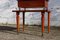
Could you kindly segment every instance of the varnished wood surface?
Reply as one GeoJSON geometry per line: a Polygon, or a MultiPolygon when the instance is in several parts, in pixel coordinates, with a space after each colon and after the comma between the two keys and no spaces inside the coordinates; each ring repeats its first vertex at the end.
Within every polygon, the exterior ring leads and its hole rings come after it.
{"type": "Polygon", "coordinates": [[[45,5],[45,1],[22,1],[18,2],[18,7],[23,8],[38,8],[46,6],[45,5]]]}
{"type": "Polygon", "coordinates": [[[17,26],[16,24],[17,28],[17,32],[20,32],[20,19],[19,12],[16,12],[16,22],[17,26]]]}
{"type": "Polygon", "coordinates": [[[48,12],[48,34],[50,31],[50,16],[51,12],[48,12]]]}
{"type": "Polygon", "coordinates": [[[43,10],[14,10],[11,12],[49,12],[51,11],[43,10]]]}

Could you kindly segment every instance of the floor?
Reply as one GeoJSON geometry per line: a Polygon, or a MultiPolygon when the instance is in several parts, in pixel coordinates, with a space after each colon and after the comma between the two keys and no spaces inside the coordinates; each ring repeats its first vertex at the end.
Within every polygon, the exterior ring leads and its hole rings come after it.
{"type": "Polygon", "coordinates": [[[25,31],[23,33],[22,28],[21,26],[20,33],[17,33],[16,30],[16,26],[0,26],[0,40],[60,40],[60,28],[56,27],[58,28],[54,27],[51,27],[51,29],[50,33],[48,33],[47,29],[48,31],[47,27],[45,27],[45,31],[43,36],[40,34],[42,34],[41,31],[41,26],[25,26],[25,31]]]}

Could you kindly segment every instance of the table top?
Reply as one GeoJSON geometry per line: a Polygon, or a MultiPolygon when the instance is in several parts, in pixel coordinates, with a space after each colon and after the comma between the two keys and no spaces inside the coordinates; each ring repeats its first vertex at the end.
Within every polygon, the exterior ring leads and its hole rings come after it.
{"type": "Polygon", "coordinates": [[[14,10],[11,12],[49,12],[51,11],[45,10],[14,10]]]}

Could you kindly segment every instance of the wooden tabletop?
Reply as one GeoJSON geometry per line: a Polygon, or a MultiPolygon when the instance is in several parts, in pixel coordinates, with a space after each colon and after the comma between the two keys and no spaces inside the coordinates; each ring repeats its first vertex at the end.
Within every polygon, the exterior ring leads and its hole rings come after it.
{"type": "Polygon", "coordinates": [[[43,10],[14,10],[11,12],[49,12],[51,11],[43,10]]]}

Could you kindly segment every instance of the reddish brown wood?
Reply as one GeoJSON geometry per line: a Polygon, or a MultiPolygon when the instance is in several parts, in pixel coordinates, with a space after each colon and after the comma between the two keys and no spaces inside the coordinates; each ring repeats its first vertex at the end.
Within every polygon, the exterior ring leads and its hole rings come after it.
{"type": "Polygon", "coordinates": [[[44,29],[44,13],[46,12],[41,12],[42,16],[41,18],[42,24],[42,35],[43,37],[44,29]]]}
{"type": "Polygon", "coordinates": [[[45,1],[45,9],[46,7],[48,11],[48,1],[45,1]]]}
{"type": "Polygon", "coordinates": [[[42,34],[44,31],[44,12],[41,12],[42,16],[42,34]]]}
{"type": "MultiPolygon", "coordinates": [[[[21,8],[38,8],[43,7],[47,8],[47,10],[43,9],[45,10],[13,10],[13,12],[16,12],[17,24],[17,31],[18,33],[20,29],[19,28],[19,12],[23,12],[23,32],[24,30],[24,16],[25,12],[41,12],[42,16],[42,34],[44,31],[44,13],[47,12],[48,12],[48,0],[18,0],[18,7],[21,8]]],[[[48,32],[50,32],[50,12],[48,15],[48,32]]]]}
{"type": "Polygon", "coordinates": [[[49,1],[46,0],[18,0],[18,7],[23,8],[36,8],[45,7],[46,4],[45,3],[49,1]]]}
{"type": "Polygon", "coordinates": [[[46,10],[13,10],[13,12],[49,12],[46,10]]]}
{"type": "Polygon", "coordinates": [[[48,34],[50,31],[50,12],[48,12],[48,34]]]}
{"type": "Polygon", "coordinates": [[[25,12],[23,12],[23,30],[24,32],[25,21],[25,12]]]}
{"type": "MultiPolygon", "coordinates": [[[[42,15],[42,32],[44,32],[44,12],[48,12],[48,32],[50,32],[50,12],[46,10],[13,10],[13,12],[17,12],[17,15],[19,12],[23,12],[23,31],[24,31],[24,26],[25,24],[24,24],[24,18],[25,16],[24,15],[25,15],[25,12],[41,12],[42,15]]],[[[20,17],[17,17],[17,19],[20,17]]],[[[17,26],[19,23],[17,23],[17,26]]],[[[17,22],[19,22],[17,21],[17,22]]],[[[17,27],[18,28],[18,27],[17,27]]],[[[19,29],[18,30],[19,30],[19,29]]]]}
{"type": "Polygon", "coordinates": [[[44,4],[44,2],[34,1],[22,1],[17,3],[19,4],[18,7],[25,8],[37,8],[44,7],[45,2],[44,4]]]}
{"type": "Polygon", "coordinates": [[[19,21],[20,23],[19,19],[20,17],[19,16],[19,12],[16,12],[16,16],[17,28],[17,32],[20,32],[20,26],[19,23],[20,25],[19,21]]]}

